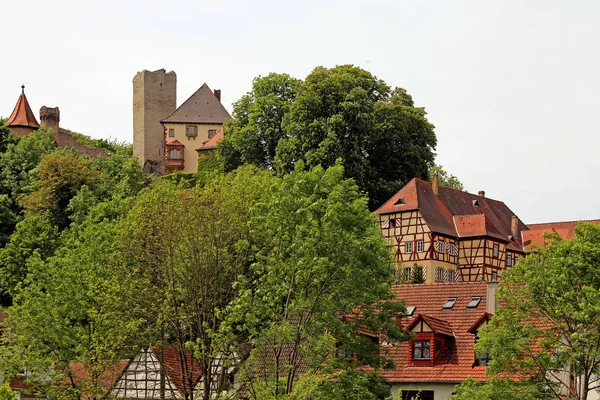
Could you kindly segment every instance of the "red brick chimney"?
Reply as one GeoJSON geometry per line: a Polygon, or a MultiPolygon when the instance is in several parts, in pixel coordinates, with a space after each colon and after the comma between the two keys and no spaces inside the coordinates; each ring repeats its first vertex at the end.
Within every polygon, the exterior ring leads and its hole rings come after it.
{"type": "Polygon", "coordinates": [[[485,191],[481,190],[478,192],[478,194],[479,196],[485,198],[485,191]]]}
{"type": "Polygon", "coordinates": [[[432,190],[435,196],[439,195],[439,191],[438,176],[437,174],[434,174],[432,178],[432,190]]]}
{"type": "Polygon", "coordinates": [[[511,224],[511,233],[513,237],[516,237],[518,232],[518,219],[516,215],[512,215],[511,224]]]}
{"type": "Polygon", "coordinates": [[[221,101],[221,90],[219,89],[215,89],[214,91],[214,95],[216,96],[220,103],[221,101]]]}

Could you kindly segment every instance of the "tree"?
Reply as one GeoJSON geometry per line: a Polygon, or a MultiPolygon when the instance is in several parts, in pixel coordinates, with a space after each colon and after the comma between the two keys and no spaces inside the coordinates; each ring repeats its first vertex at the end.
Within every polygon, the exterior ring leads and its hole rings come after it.
{"type": "Polygon", "coordinates": [[[434,175],[438,175],[438,183],[439,185],[462,191],[464,190],[464,186],[457,177],[453,175],[448,173],[441,165],[436,164],[430,168],[429,173],[429,178],[430,182],[432,180],[434,175]]]}
{"type": "Polygon", "coordinates": [[[100,179],[100,174],[89,167],[89,160],[81,159],[71,151],[64,152],[57,152],[43,156],[35,171],[36,180],[33,184],[33,191],[20,199],[20,203],[26,211],[36,214],[48,212],[55,224],[61,229],[66,228],[70,223],[68,207],[71,200],[83,185],[90,185],[100,179]]]}
{"type": "Polygon", "coordinates": [[[218,148],[226,172],[245,164],[251,164],[284,172],[291,172],[300,159],[310,168],[320,164],[325,168],[333,166],[340,157],[345,168],[345,177],[353,178],[361,191],[368,193],[370,209],[374,209],[415,176],[426,179],[428,170],[433,164],[436,139],[432,125],[428,122],[423,108],[415,107],[411,96],[402,88],[393,89],[367,71],[350,65],[343,65],[332,68],[316,67],[303,82],[283,74],[272,74],[254,79],[253,90],[239,100],[234,106],[233,119],[225,126],[225,136],[218,148]]]}
{"type": "MultiPolygon", "coordinates": [[[[250,211],[255,203],[260,203],[262,197],[269,193],[270,174],[257,172],[254,168],[245,168],[214,180],[202,188],[181,186],[169,179],[157,181],[151,188],[140,195],[125,224],[122,246],[125,253],[139,272],[140,279],[148,284],[154,295],[136,297],[139,307],[149,310],[148,319],[156,327],[155,334],[158,343],[170,342],[176,345],[181,356],[190,348],[203,371],[202,386],[199,391],[200,398],[210,399],[228,389],[228,368],[219,368],[220,362],[228,366],[235,358],[235,339],[227,332],[220,331],[225,316],[224,311],[238,294],[237,278],[246,274],[254,240],[250,233],[250,211]]],[[[190,371],[182,377],[192,387],[190,371]]],[[[192,399],[195,393],[185,392],[184,399],[192,399]]]]}
{"type": "Polygon", "coordinates": [[[252,90],[234,104],[233,119],[227,122],[225,129],[226,134],[218,147],[218,151],[221,156],[225,170],[230,171],[244,164],[248,164],[271,169],[273,165],[279,140],[288,138],[288,133],[283,127],[284,118],[289,111],[296,97],[296,93],[302,81],[285,74],[278,74],[272,73],[264,77],[259,76],[253,80],[252,90]]]}
{"type": "Polygon", "coordinates": [[[330,374],[316,376],[311,374],[302,377],[298,382],[291,396],[294,400],[344,400],[348,399],[357,400],[391,400],[391,387],[379,374],[350,370],[343,370],[343,371],[330,374]]]}
{"type": "Polygon", "coordinates": [[[373,210],[414,177],[427,178],[428,169],[433,165],[435,147],[437,143],[432,124],[428,122],[423,108],[415,107],[412,98],[404,89],[398,88],[391,90],[387,84],[363,69],[349,65],[342,65],[330,69],[322,67],[315,68],[300,87],[285,123],[289,138],[279,144],[278,155],[280,167],[290,171],[297,160],[304,160],[309,167],[321,165],[325,168],[334,165],[338,158],[342,159],[346,176],[354,179],[360,189],[369,195],[369,207],[373,210]]]}
{"type": "Polygon", "coordinates": [[[97,206],[90,214],[89,220],[68,233],[63,245],[47,260],[43,260],[37,252],[28,261],[27,285],[17,286],[13,307],[8,308],[0,351],[0,368],[7,377],[12,377],[24,370],[28,371],[26,381],[34,390],[48,398],[75,399],[87,398],[96,399],[103,398],[108,389],[105,378],[107,373],[117,373],[120,360],[131,356],[144,340],[144,319],[140,317],[139,309],[131,308],[124,299],[131,298],[133,291],[151,295],[138,282],[131,279],[130,265],[124,264],[117,251],[120,237],[117,222],[108,217],[113,213],[105,213],[109,209],[117,207],[123,212],[130,206],[125,202],[112,201],[110,207],[97,206]]]}
{"type": "Polygon", "coordinates": [[[6,149],[8,145],[10,142],[10,130],[8,126],[6,124],[6,120],[4,119],[0,119],[0,153],[3,153],[6,149]]]}
{"type": "MultiPolygon", "coordinates": [[[[575,239],[561,240],[558,235],[548,236],[548,248],[539,248],[504,273],[498,292],[501,306],[486,327],[480,331],[476,349],[479,354],[487,354],[492,357],[488,367],[488,375],[492,380],[483,390],[495,394],[506,385],[506,376],[514,377],[521,387],[527,384],[529,390],[539,398],[548,397],[558,399],[586,399],[590,391],[600,387],[600,275],[598,271],[600,260],[600,226],[588,223],[577,225],[575,239]]],[[[468,397],[456,397],[463,400],[468,397]]]]}
{"type": "Polygon", "coordinates": [[[15,393],[11,390],[9,385],[8,384],[4,384],[0,386],[0,400],[17,400],[17,397],[15,393]]]}
{"type": "Polygon", "coordinates": [[[401,338],[400,328],[396,321],[402,310],[401,305],[388,301],[393,280],[392,260],[371,213],[367,209],[367,201],[352,180],[344,179],[344,168],[338,164],[325,170],[319,166],[305,172],[303,162],[298,162],[293,172],[278,179],[267,201],[258,205],[252,216],[253,236],[258,238],[259,247],[246,279],[237,281],[242,291],[228,309],[234,332],[254,343],[244,371],[253,393],[267,393],[272,399],[292,392],[302,370],[319,371],[323,368],[351,369],[356,366],[351,360],[354,353],[363,363],[379,367],[384,362],[376,344],[368,336],[356,334],[361,330],[401,338]]]}

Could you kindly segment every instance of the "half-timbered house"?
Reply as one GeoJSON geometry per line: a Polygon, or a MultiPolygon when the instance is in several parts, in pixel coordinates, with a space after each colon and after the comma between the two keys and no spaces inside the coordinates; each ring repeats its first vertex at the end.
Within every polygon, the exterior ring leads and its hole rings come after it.
{"type": "Polygon", "coordinates": [[[430,182],[416,178],[412,180],[376,211],[379,219],[379,223],[388,245],[393,248],[397,262],[398,281],[412,281],[416,272],[421,273],[425,283],[463,281],[498,281],[504,268],[512,266],[524,252],[521,232],[529,229],[503,202],[487,198],[483,191],[477,195],[462,191],[440,186],[436,177],[430,182]]]}

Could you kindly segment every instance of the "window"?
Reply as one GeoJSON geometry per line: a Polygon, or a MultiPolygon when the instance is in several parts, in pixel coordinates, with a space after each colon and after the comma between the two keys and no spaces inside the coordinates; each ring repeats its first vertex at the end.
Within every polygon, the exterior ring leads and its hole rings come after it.
{"type": "Polygon", "coordinates": [[[181,152],[180,150],[176,149],[172,149],[169,153],[169,159],[173,160],[177,160],[182,159],[181,152]]]}
{"type": "Polygon", "coordinates": [[[215,129],[212,129],[208,130],[208,137],[209,139],[212,138],[216,135],[216,131],[215,129]]]}
{"type": "Polygon", "coordinates": [[[434,391],[429,390],[425,391],[421,390],[416,390],[404,391],[404,389],[401,393],[401,396],[399,400],[433,400],[434,398],[434,391]]]}
{"type": "Polygon", "coordinates": [[[405,243],[405,247],[406,253],[412,253],[413,251],[413,242],[411,241],[412,242],[407,242],[405,243]]]}
{"type": "Polygon", "coordinates": [[[448,309],[446,310],[452,309],[457,300],[457,298],[455,297],[450,297],[443,306],[443,309],[448,309]]]}
{"type": "Polygon", "coordinates": [[[186,136],[194,136],[194,137],[198,135],[198,127],[195,125],[187,125],[186,128],[186,136]]]}
{"type": "Polygon", "coordinates": [[[474,297],[476,296],[472,297],[466,307],[466,308],[471,309],[477,308],[479,304],[481,301],[482,297],[474,297]]]}
{"type": "Polygon", "coordinates": [[[448,270],[447,273],[447,281],[450,282],[454,282],[455,278],[455,271],[453,270],[448,270]]]}
{"type": "Polygon", "coordinates": [[[493,257],[498,257],[499,252],[499,248],[498,244],[494,243],[496,244],[493,244],[493,257]]]}
{"type": "MultiPolygon", "coordinates": [[[[477,366],[487,366],[491,358],[488,354],[481,354],[478,358],[477,354],[475,354],[474,361],[474,365],[477,366]]],[[[475,332],[475,343],[477,343],[479,339],[478,336],[477,332],[475,332]]]]}
{"type": "Polygon", "coordinates": [[[173,137],[175,136],[175,132],[174,129],[169,129],[169,137],[173,137]]]}
{"type": "Polygon", "coordinates": [[[389,228],[395,228],[396,226],[396,219],[389,219],[389,228]]]}
{"type": "Polygon", "coordinates": [[[430,341],[415,341],[413,344],[413,359],[430,359],[430,341]]]}
{"type": "Polygon", "coordinates": [[[448,253],[453,256],[457,256],[458,254],[458,247],[454,244],[450,244],[449,246],[448,253]]]}
{"type": "Polygon", "coordinates": [[[444,269],[440,267],[437,267],[435,273],[435,281],[438,282],[443,282],[444,280],[444,269]]]}
{"type": "Polygon", "coordinates": [[[436,241],[436,251],[439,253],[445,253],[446,251],[446,247],[444,242],[442,241],[436,241]]]}
{"type": "Polygon", "coordinates": [[[498,279],[497,271],[492,271],[492,281],[497,281],[498,279]]]}
{"type": "Polygon", "coordinates": [[[507,255],[506,262],[506,266],[511,266],[512,264],[512,257],[511,255],[507,255]]]}
{"type": "Polygon", "coordinates": [[[406,309],[406,316],[411,316],[413,315],[416,308],[415,306],[407,306],[406,309]]]}
{"type": "Polygon", "coordinates": [[[409,267],[405,267],[403,271],[403,279],[406,283],[407,282],[411,279],[411,268],[409,267]]]}
{"type": "Polygon", "coordinates": [[[421,241],[417,241],[417,252],[423,252],[424,250],[424,241],[420,240],[421,241]]]}
{"type": "Polygon", "coordinates": [[[514,264],[516,265],[518,261],[518,259],[519,257],[515,255],[514,260],[514,264]]]}

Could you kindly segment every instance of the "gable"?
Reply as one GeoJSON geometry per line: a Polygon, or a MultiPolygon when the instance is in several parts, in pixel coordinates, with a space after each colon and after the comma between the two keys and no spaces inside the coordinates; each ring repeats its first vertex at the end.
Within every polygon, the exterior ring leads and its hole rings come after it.
{"type": "Polygon", "coordinates": [[[226,120],[231,118],[231,116],[221,103],[207,84],[204,84],[169,116],[160,121],[163,123],[175,123],[198,124],[223,124],[226,120]]]}
{"type": "Polygon", "coordinates": [[[165,390],[164,399],[179,399],[181,396],[176,387],[168,375],[163,372],[158,359],[152,350],[149,349],[139,352],[130,363],[115,384],[111,394],[116,398],[128,398],[161,399],[161,372],[163,376],[165,390]]]}

